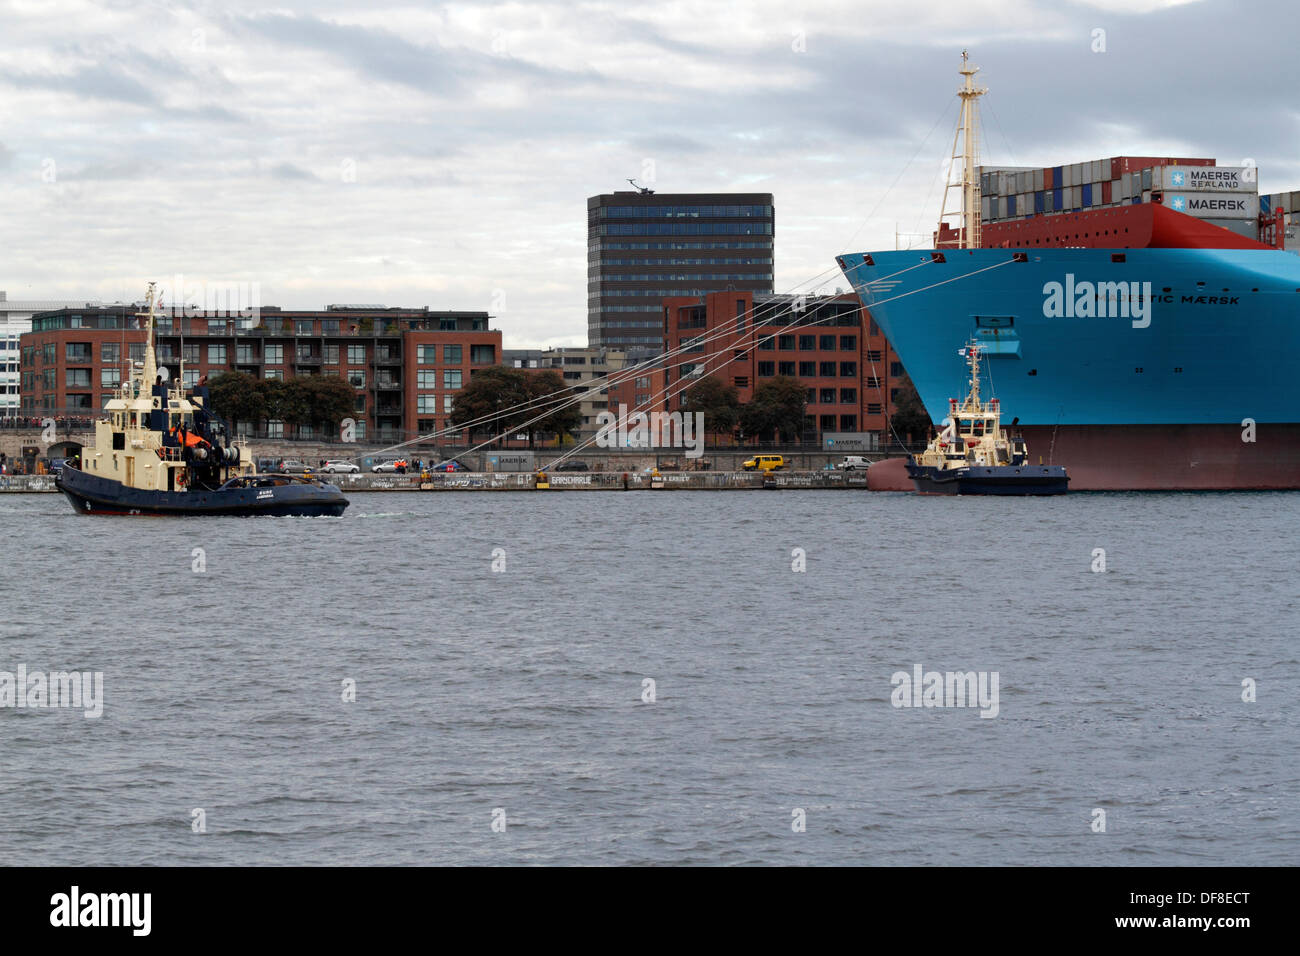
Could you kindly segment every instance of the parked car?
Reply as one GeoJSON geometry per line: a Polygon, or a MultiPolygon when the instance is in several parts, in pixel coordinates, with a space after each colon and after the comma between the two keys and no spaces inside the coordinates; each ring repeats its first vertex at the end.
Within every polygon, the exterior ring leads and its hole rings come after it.
{"type": "Polygon", "coordinates": [[[360,473],[360,467],[354,463],[344,460],[328,460],[321,469],[323,472],[332,474],[337,473],[360,473]]]}
{"type": "Polygon", "coordinates": [[[749,471],[757,470],[765,472],[780,470],[786,467],[787,463],[782,455],[755,455],[742,463],[742,469],[749,471]]]}
{"type": "Polygon", "coordinates": [[[589,465],[583,461],[575,460],[570,460],[561,463],[553,468],[556,471],[580,471],[584,472],[590,470],[589,465]]]}
{"type": "Polygon", "coordinates": [[[309,466],[300,460],[287,459],[279,461],[277,469],[280,473],[291,474],[309,474],[312,470],[309,466]]]}
{"type": "Polygon", "coordinates": [[[428,470],[438,472],[453,472],[472,471],[472,469],[455,459],[448,459],[431,466],[428,470]]]}
{"type": "Polygon", "coordinates": [[[841,470],[865,470],[869,468],[871,463],[863,456],[851,455],[844,457],[842,461],[836,463],[835,468],[841,470]]]}
{"type": "Polygon", "coordinates": [[[405,459],[392,459],[379,462],[371,466],[372,473],[404,473],[407,468],[407,463],[405,459]]]}

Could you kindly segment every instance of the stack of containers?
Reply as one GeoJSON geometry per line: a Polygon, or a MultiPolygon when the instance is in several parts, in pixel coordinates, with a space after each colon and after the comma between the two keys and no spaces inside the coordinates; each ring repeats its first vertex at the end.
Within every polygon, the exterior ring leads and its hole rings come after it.
{"type": "Polygon", "coordinates": [[[1284,217],[1284,248],[1288,251],[1300,253],[1300,190],[1284,192],[1258,196],[1261,214],[1270,215],[1281,209],[1284,217]]]}
{"type": "Polygon", "coordinates": [[[1153,201],[1153,195],[1161,191],[1163,181],[1155,171],[1166,166],[1191,167],[1215,167],[1215,159],[1205,158],[1116,157],[1053,167],[1000,167],[982,166],[978,169],[983,197],[981,213],[985,222],[994,222],[1025,218],[1035,215],[1080,211],[1153,201]]]}
{"type": "Polygon", "coordinates": [[[1258,193],[1257,169],[1253,167],[1167,165],[1153,169],[1153,189],[1167,207],[1231,230],[1249,238],[1258,238],[1258,217],[1261,210],[1258,193]]]}

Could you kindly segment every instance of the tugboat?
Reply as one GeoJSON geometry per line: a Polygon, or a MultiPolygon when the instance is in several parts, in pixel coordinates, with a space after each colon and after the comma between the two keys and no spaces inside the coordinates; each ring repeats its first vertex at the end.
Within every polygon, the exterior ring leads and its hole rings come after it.
{"type": "Polygon", "coordinates": [[[949,399],[949,418],[943,430],[920,455],[908,457],[906,469],[918,493],[926,494],[1001,495],[1057,495],[1067,493],[1069,479],[1064,466],[1030,465],[1027,447],[1023,438],[1006,434],[1000,426],[1000,403],[996,397],[981,403],[979,379],[980,348],[972,341],[962,352],[968,360],[971,372],[970,391],[963,403],[949,399]]]}
{"type": "Polygon", "coordinates": [[[244,442],[234,440],[225,421],[208,411],[208,388],[198,385],[186,394],[182,376],[169,386],[158,373],[154,348],[155,283],[149,283],[145,311],[137,316],[147,319],[147,338],[143,361],[134,363],[129,378],[105,406],[106,417],[96,421],[94,443],[63,467],[55,483],[80,514],[182,516],[204,515],[341,516],[349,503],[338,487],[303,475],[257,475],[244,442]]]}

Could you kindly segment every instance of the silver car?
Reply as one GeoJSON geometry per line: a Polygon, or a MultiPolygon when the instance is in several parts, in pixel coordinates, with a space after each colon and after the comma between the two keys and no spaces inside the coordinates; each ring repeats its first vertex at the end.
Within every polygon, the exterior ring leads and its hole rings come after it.
{"type": "Polygon", "coordinates": [[[326,473],[359,473],[361,469],[357,464],[344,460],[332,460],[327,462],[320,470],[326,473]]]}

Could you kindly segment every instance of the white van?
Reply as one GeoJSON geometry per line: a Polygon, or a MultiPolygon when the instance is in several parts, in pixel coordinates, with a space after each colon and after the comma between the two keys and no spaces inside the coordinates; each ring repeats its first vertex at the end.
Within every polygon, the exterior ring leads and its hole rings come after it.
{"type": "Polygon", "coordinates": [[[845,470],[865,470],[869,468],[871,463],[863,456],[850,455],[845,457],[835,465],[836,469],[845,470]]]}

